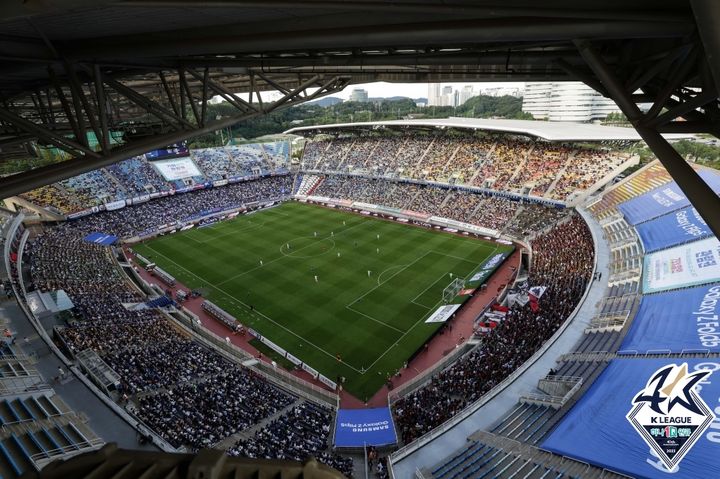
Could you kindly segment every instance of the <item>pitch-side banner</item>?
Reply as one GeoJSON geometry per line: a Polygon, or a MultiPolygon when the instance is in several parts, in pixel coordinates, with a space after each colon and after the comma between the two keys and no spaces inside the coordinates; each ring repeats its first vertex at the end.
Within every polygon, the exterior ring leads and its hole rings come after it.
{"type": "MultiPolygon", "coordinates": [[[[665,185],[661,186],[618,205],[618,209],[623,213],[628,223],[635,225],[681,208],[689,206],[690,202],[674,181],[665,185]]],[[[720,176],[716,171],[702,169],[698,175],[716,192],[720,191],[720,176]]]]}
{"type": "Polygon", "coordinates": [[[652,252],[696,240],[712,236],[712,232],[694,207],[686,207],[636,226],[637,231],[640,236],[646,252],[652,252]]]}
{"type": "Polygon", "coordinates": [[[393,444],[397,442],[392,416],[388,407],[382,408],[358,409],[339,409],[337,413],[334,438],[336,447],[346,447],[381,446],[393,444]]]}
{"type": "Polygon", "coordinates": [[[645,296],[620,349],[620,353],[635,351],[643,353],[653,350],[667,350],[674,352],[708,350],[715,353],[720,352],[720,323],[718,319],[720,312],[720,284],[714,284],[645,296]]]}
{"type": "MultiPolygon", "coordinates": [[[[657,370],[672,363],[687,363],[688,372],[713,371],[700,385],[699,397],[711,408],[716,408],[720,397],[720,362],[719,358],[695,359],[664,358],[660,359],[617,359],[612,361],[591,387],[578,401],[544,442],[542,448],[558,454],[564,455],[620,472],[634,478],[669,479],[720,478],[720,436],[718,429],[711,427],[700,436],[680,463],[670,473],[626,417],[633,406],[633,400],[643,389],[657,370]]],[[[655,428],[648,431],[659,437],[678,432],[678,427],[658,423],[655,428]]],[[[679,406],[675,408],[679,413],[684,409],[679,406]]],[[[670,415],[660,419],[673,419],[670,415]]],[[[661,407],[667,410],[667,405],[661,407]]]]}
{"type": "Polygon", "coordinates": [[[643,277],[643,293],[649,293],[705,284],[720,281],[720,242],[714,237],[645,255],[643,277]]]}

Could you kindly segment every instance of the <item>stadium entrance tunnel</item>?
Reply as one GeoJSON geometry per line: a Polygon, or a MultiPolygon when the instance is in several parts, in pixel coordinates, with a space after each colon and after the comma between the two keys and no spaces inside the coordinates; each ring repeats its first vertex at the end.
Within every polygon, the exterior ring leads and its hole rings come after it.
{"type": "Polygon", "coordinates": [[[332,252],[335,248],[335,243],[334,239],[327,237],[323,238],[319,237],[299,237],[285,243],[280,246],[280,251],[283,255],[295,258],[311,258],[324,255],[332,252]]]}

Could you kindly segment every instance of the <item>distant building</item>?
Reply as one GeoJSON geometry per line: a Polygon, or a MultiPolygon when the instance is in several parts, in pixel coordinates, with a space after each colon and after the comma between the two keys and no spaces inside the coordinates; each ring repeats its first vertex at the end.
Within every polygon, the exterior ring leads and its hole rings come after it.
{"type": "Polygon", "coordinates": [[[354,88],[356,89],[353,89],[350,96],[349,101],[358,102],[367,102],[368,100],[368,93],[366,90],[358,88],[354,88]]]}
{"type": "Polygon", "coordinates": [[[441,106],[456,106],[455,102],[454,93],[452,86],[446,86],[442,88],[441,106]]]}
{"type": "Polygon", "coordinates": [[[459,95],[458,106],[463,104],[467,102],[468,100],[474,96],[475,96],[475,93],[472,86],[470,85],[465,85],[462,90],[459,91],[459,95]]]}
{"type": "Polygon", "coordinates": [[[532,114],[535,119],[546,119],[552,121],[589,122],[603,119],[610,113],[621,111],[616,104],[580,82],[527,82],[523,98],[522,111],[532,114]]]}
{"type": "Polygon", "coordinates": [[[428,106],[441,106],[441,85],[438,83],[428,83],[428,106]]]}

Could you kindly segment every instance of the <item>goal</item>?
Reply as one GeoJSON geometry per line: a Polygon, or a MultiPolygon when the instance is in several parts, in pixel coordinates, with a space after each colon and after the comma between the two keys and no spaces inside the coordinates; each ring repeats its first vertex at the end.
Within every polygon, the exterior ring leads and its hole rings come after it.
{"type": "Polygon", "coordinates": [[[445,303],[449,303],[456,297],[459,292],[464,286],[464,279],[460,278],[456,278],[443,290],[443,294],[442,298],[445,303]]]}

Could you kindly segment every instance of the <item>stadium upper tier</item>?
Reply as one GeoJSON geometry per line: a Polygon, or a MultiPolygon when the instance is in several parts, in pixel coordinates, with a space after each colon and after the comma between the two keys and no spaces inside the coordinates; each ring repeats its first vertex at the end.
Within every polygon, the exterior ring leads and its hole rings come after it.
{"type": "Polygon", "coordinates": [[[21,196],[37,205],[62,214],[70,214],[107,204],[150,195],[168,194],[169,192],[198,187],[207,183],[227,180],[233,181],[250,176],[258,176],[288,172],[290,164],[290,146],[288,142],[256,143],[232,146],[191,150],[188,158],[178,159],[163,168],[157,163],[166,163],[170,160],[154,162],[145,156],[136,157],[50,185],[27,192],[21,196]],[[174,173],[187,167],[187,175],[174,173]]]}
{"type": "MultiPolygon", "coordinates": [[[[352,173],[375,177],[405,178],[420,181],[459,184],[557,201],[574,201],[602,187],[636,160],[628,154],[600,146],[593,148],[529,140],[525,137],[503,136],[477,136],[466,132],[436,133],[409,130],[397,134],[381,135],[343,136],[329,140],[312,141],[306,144],[300,168],[309,171],[352,173]]],[[[191,150],[187,161],[191,163],[185,177],[169,177],[167,171],[145,157],[138,157],[25,193],[22,198],[62,214],[75,213],[86,209],[150,194],[155,195],[248,176],[256,176],[287,171],[290,165],[289,143],[284,142],[191,150]]]]}
{"type": "Polygon", "coordinates": [[[514,193],[564,201],[573,195],[596,189],[609,181],[630,163],[630,155],[605,148],[590,149],[563,144],[530,141],[522,138],[502,136],[490,136],[480,137],[465,133],[454,135],[408,132],[390,136],[349,136],[311,142],[306,145],[303,160],[303,169],[321,171],[339,171],[378,176],[384,176],[469,185],[514,193]]]}

